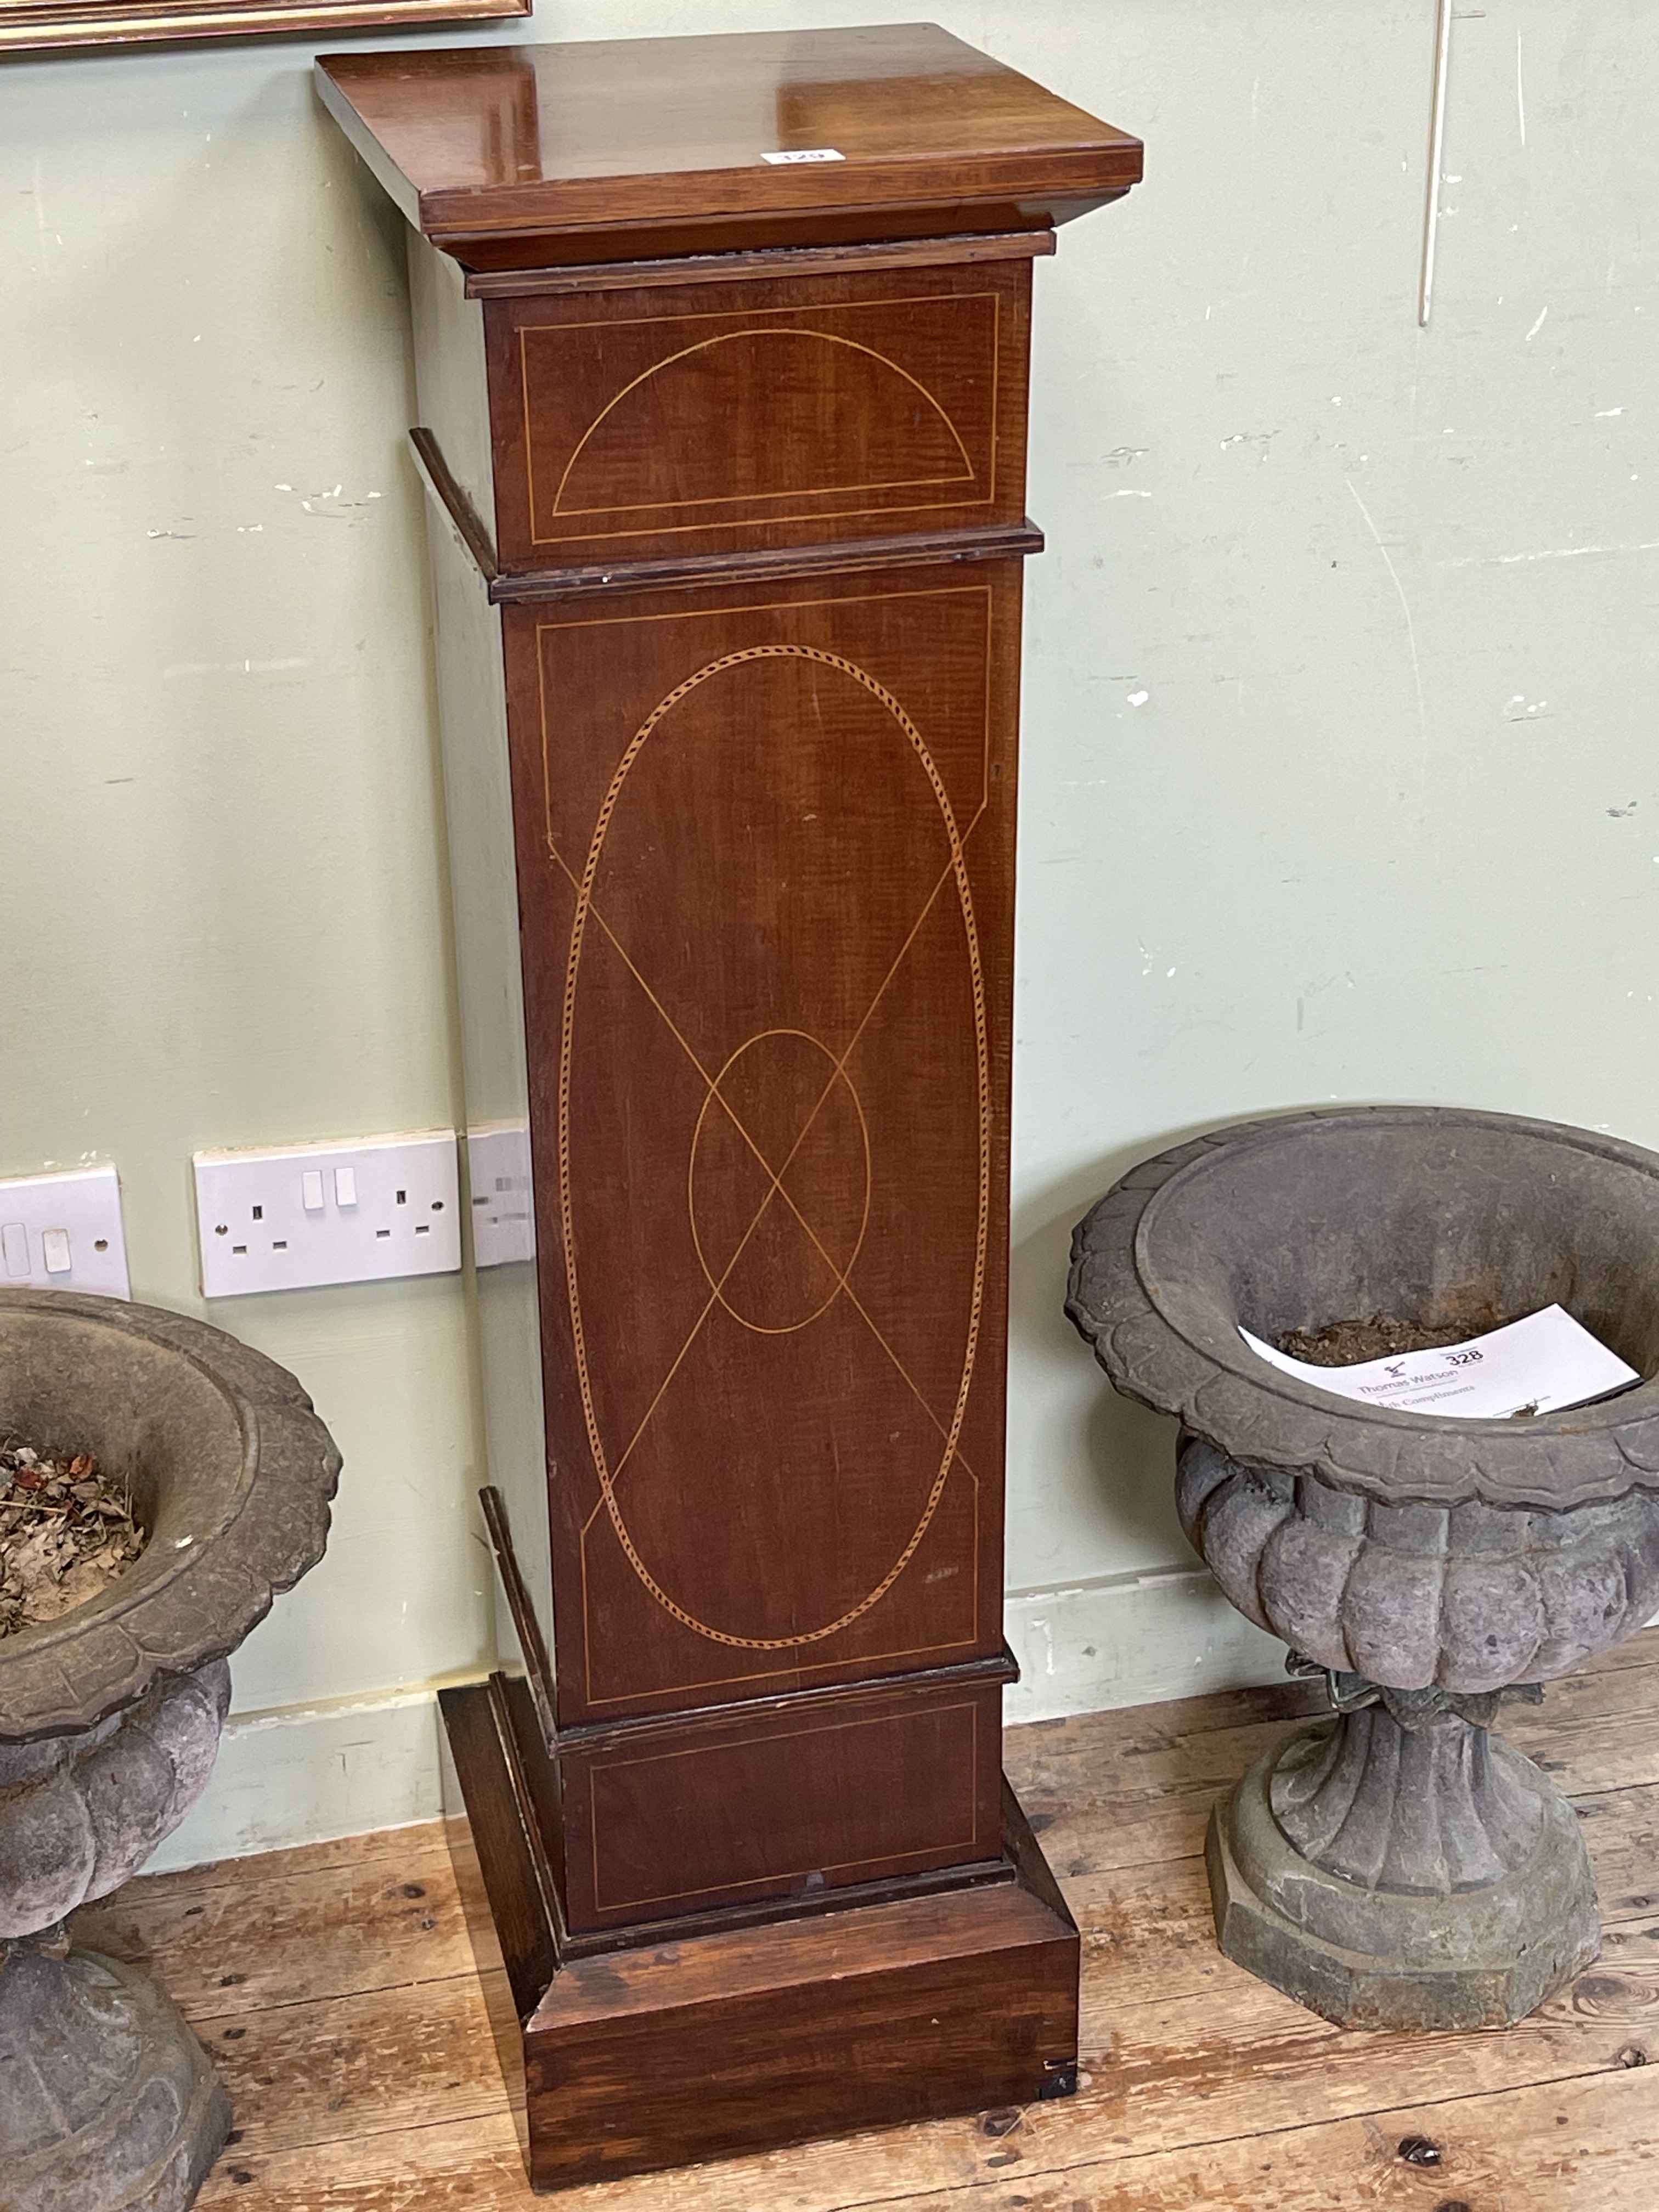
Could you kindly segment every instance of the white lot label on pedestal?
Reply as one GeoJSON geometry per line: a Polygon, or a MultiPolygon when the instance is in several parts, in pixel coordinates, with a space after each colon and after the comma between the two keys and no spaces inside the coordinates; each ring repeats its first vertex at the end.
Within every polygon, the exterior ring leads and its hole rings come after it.
{"type": "Polygon", "coordinates": [[[1339,1367],[1321,1366],[1297,1360],[1240,1328],[1241,1337],[1260,1358],[1297,1379],[1334,1395],[1396,1410],[1464,1419],[1494,1419],[1550,1411],[1589,1402],[1641,1378],[1558,1304],[1456,1346],[1339,1367]]]}

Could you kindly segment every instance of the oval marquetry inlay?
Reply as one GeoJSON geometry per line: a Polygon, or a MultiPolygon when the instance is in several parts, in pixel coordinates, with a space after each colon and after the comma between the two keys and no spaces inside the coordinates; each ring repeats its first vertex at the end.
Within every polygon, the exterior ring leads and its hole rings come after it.
{"type": "MultiPolygon", "coordinates": [[[[852,659],[802,643],[751,646],[708,662],[658,703],[624,749],[600,804],[576,895],[563,989],[557,1110],[556,1175],[572,1346],[586,1436],[605,1514],[633,1572],[654,1601],[683,1626],[718,1644],[757,1651],[781,1651],[823,1642],[872,1611],[894,1586],[927,1535],[956,1461],[974,1374],[986,1295],[992,1182],[992,1085],[985,984],[961,830],[945,782],[919,728],[892,693],[852,659]],[[793,1634],[756,1636],[701,1618],[654,1574],[630,1528],[600,1425],[584,1316],[576,1200],[582,1161],[573,1140],[572,1081],[584,948],[590,929],[606,930],[593,902],[611,828],[628,807],[627,784],[647,745],[673,744],[673,710],[714,678],[756,662],[793,659],[863,689],[886,712],[896,743],[908,747],[939,811],[945,871],[933,890],[951,884],[959,910],[972,1018],[977,1131],[977,1183],[971,1281],[965,1284],[961,1364],[948,1419],[939,1407],[938,1456],[915,1473],[929,1485],[907,1539],[865,1593],[828,1621],[793,1634]]],[[[687,1206],[708,1299],[758,1337],[794,1338],[854,1296],[848,1281],[869,1221],[872,1153],[881,1144],[880,1128],[870,1128],[847,1066],[863,1023],[838,1054],[806,1030],[778,1024],[749,1036],[702,1076],[706,1094],[684,1128],[687,1206]]],[[[753,749],[757,733],[738,714],[717,742],[753,749]]],[[[934,901],[926,882],[920,884],[913,939],[934,901]]],[[[732,1437],[734,1453],[753,1446],[752,1429],[732,1437]]],[[[856,808],[857,787],[848,763],[848,805],[856,808]]],[[[709,988],[720,994],[722,970],[710,968],[709,988]]]]}
{"type": "Polygon", "coordinates": [[[713,1296],[743,1326],[763,1334],[793,1333],[817,1318],[845,1289],[867,1227],[871,1192],[870,1136],[856,1091],[830,1048],[800,1030],[775,1029],[750,1038],[722,1067],[698,1117],[692,1145],[688,1195],[691,1229],[700,1265],[713,1296]],[[789,1146],[770,1158],[742,1119],[742,1090],[757,1085],[796,1103],[797,1129],[789,1146]],[[753,1170],[758,1166],[769,1185],[757,1209],[752,1206],[753,1170]]]}

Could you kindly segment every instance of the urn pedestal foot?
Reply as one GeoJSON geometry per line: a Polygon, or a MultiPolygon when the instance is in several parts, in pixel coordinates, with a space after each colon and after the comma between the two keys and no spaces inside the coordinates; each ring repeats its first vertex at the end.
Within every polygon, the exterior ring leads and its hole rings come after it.
{"type": "Polygon", "coordinates": [[[1221,1947],[1234,1959],[1339,2024],[1443,2029],[1515,2022],[1597,1955],[1599,1930],[1591,1877],[1572,1813],[1541,1772],[1488,1734],[1500,1696],[1534,1696],[1639,1631],[1659,1607],[1659,1156],[1595,1132],[1455,1108],[1334,1109],[1217,1130],[1133,1167],[1077,1228],[1066,1310],[1119,1390],[1182,1421],[1176,1492],[1182,1526],[1234,1607],[1291,1648],[1294,1674],[1326,1673],[1339,1718],[1255,1767],[1214,1819],[1208,1856],[1221,1947]],[[1559,1302],[1642,1379],[1592,1402],[1491,1419],[1462,1418],[1460,1375],[1484,1356],[1467,1339],[1559,1302]],[[1389,1317],[1443,1343],[1445,1381],[1406,1411],[1284,1372],[1249,1349],[1355,1317],[1389,1317]]]}
{"type": "Polygon", "coordinates": [[[1260,1759],[1212,1816],[1206,1850],[1218,1942],[1224,1954],[1327,2019],[1346,2027],[1441,2031],[1510,2025],[1522,2018],[1598,1956],[1601,1935],[1590,1867],[1572,1809],[1537,1767],[1434,1693],[1385,1693],[1368,1709],[1344,1712],[1260,1759]]]}
{"type": "Polygon", "coordinates": [[[198,2039],[168,1998],[147,1978],[118,1961],[46,1938],[9,1945],[0,1962],[0,2160],[7,2212],[185,2212],[224,2144],[231,2125],[230,2102],[198,2039]]]}

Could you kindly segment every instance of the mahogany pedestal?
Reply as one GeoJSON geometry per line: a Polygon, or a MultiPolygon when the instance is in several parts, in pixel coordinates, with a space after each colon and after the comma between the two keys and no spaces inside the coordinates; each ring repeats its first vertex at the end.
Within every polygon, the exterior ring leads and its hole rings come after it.
{"type": "Polygon", "coordinates": [[[318,64],[322,98],[409,219],[421,466],[428,485],[467,1106],[468,1203],[492,1474],[485,1515],[501,1576],[501,1672],[443,1700],[506,2061],[522,2079],[531,2177],[551,2187],[847,2129],[1065,2093],[1076,2082],[1078,1934],[1000,1773],[1003,1451],[1015,783],[1022,557],[1042,544],[1023,507],[1030,274],[1059,222],[1124,193],[1139,175],[1139,145],[930,26],[336,58],[318,64]]]}

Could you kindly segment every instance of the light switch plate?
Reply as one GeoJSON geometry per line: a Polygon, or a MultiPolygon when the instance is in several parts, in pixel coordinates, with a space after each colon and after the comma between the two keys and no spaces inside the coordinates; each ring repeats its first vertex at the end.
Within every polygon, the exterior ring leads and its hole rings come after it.
{"type": "Polygon", "coordinates": [[[197,1152],[194,1163],[203,1291],[208,1298],[456,1271],[460,1267],[460,1217],[456,1141],[452,1131],[370,1138],[318,1146],[197,1152]]]}
{"type": "Polygon", "coordinates": [[[77,1291],[126,1298],[130,1293],[118,1174],[112,1164],[0,1181],[0,1285],[77,1291]]]}

